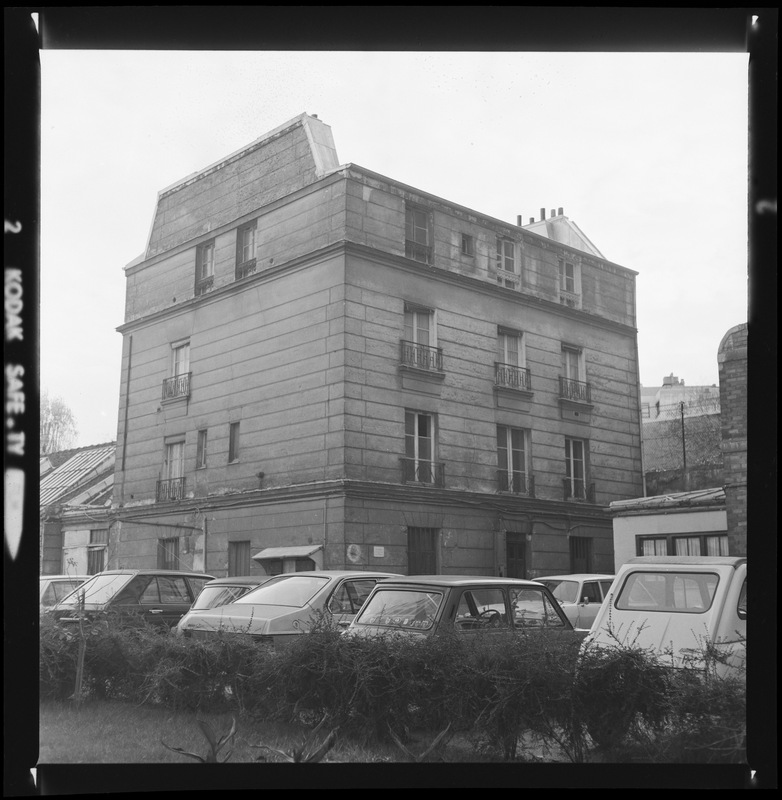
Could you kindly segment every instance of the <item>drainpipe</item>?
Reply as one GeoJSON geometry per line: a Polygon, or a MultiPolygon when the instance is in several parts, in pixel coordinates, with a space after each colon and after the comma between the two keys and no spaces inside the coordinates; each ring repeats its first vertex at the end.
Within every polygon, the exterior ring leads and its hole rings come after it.
{"type": "Polygon", "coordinates": [[[126,374],[126,393],[124,415],[124,422],[121,469],[122,471],[122,483],[120,489],[120,503],[124,504],[125,465],[126,461],[126,453],[128,430],[129,407],[130,385],[131,366],[133,334],[128,336],[128,360],[126,374]]]}

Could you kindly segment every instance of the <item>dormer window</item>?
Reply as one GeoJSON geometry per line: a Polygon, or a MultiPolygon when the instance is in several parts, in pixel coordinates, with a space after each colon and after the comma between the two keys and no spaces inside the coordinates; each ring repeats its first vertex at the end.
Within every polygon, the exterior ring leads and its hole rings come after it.
{"type": "Polygon", "coordinates": [[[214,240],[198,246],[196,258],[196,272],[195,291],[196,295],[202,294],[212,288],[214,279],[214,261],[215,249],[214,240]]]}

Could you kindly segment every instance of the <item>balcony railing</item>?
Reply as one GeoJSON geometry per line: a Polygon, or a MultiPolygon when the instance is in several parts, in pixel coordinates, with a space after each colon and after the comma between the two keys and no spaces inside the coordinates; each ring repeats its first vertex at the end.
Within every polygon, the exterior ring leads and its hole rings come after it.
{"type": "Polygon", "coordinates": [[[519,390],[530,391],[531,387],[530,372],[529,368],[516,366],[503,363],[495,362],[495,385],[499,387],[508,388],[519,390]]]}
{"type": "Polygon", "coordinates": [[[167,400],[190,397],[190,383],[191,373],[187,372],[179,375],[164,379],[162,386],[162,399],[167,400]]]}
{"type": "Polygon", "coordinates": [[[589,502],[595,502],[595,483],[586,484],[582,479],[577,479],[563,478],[563,487],[564,499],[583,500],[589,502]]]}
{"type": "Polygon", "coordinates": [[[410,240],[406,240],[405,247],[405,255],[406,257],[423,263],[430,264],[432,263],[432,250],[431,246],[421,244],[410,240]]]}
{"type": "Polygon", "coordinates": [[[432,347],[403,340],[400,341],[401,350],[401,361],[402,365],[409,366],[432,371],[442,371],[443,367],[442,352],[442,348],[432,347]]]}
{"type": "Polygon", "coordinates": [[[185,477],[177,478],[157,481],[156,496],[157,502],[162,502],[182,500],[185,495],[185,477]]]}
{"type": "Polygon", "coordinates": [[[256,259],[254,258],[236,266],[235,275],[237,280],[245,277],[256,272],[256,259]]]}
{"type": "Polygon", "coordinates": [[[437,486],[441,487],[444,486],[444,464],[440,462],[410,458],[401,458],[402,470],[402,483],[419,483],[437,486]]]}
{"type": "Polygon", "coordinates": [[[534,477],[532,474],[516,472],[510,473],[506,470],[498,470],[497,474],[499,491],[525,495],[530,497],[534,497],[534,477]]]}
{"type": "Polygon", "coordinates": [[[559,381],[560,385],[560,398],[580,402],[591,403],[591,387],[589,383],[570,379],[560,375],[559,381]]]}
{"type": "Polygon", "coordinates": [[[214,280],[214,276],[209,276],[196,282],[195,291],[196,296],[202,295],[211,290],[213,286],[214,280]]]}

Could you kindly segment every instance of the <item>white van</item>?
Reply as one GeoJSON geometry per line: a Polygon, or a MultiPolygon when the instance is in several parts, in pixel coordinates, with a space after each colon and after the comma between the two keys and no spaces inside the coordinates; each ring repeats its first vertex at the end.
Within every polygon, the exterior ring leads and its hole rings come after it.
{"type": "Polygon", "coordinates": [[[741,674],[746,662],[747,559],[742,557],[649,556],[633,558],[619,568],[610,590],[584,642],[584,646],[633,646],[662,654],[671,652],[674,665],[680,666],[689,659],[695,659],[713,644],[726,662],[717,664],[717,674],[741,674]]]}

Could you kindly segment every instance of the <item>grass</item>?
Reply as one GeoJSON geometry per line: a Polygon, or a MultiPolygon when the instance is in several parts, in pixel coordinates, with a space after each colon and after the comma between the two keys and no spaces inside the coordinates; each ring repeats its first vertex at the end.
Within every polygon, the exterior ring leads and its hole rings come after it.
{"type": "MultiPolygon", "coordinates": [[[[116,702],[89,700],[78,708],[68,702],[43,702],[40,707],[39,724],[39,764],[151,763],[197,763],[192,759],[169,750],[160,742],[205,757],[209,746],[197,722],[196,714],[116,702]]],[[[309,729],[238,718],[236,735],[232,748],[226,747],[222,754],[233,749],[228,763],[252,763],[258,760],[282,761],[278,755],[252,745],[263,745],[286,753],[300,747],[309,729]]],[[[393,746],[368,749],[338,738],[335,746],[325,757],[324,762],[384,763],[404,760],[404,755],[393,746]]],[[[218,737],[230,730],[232,718],[230,714],[203,714],[218,737]]]]}

